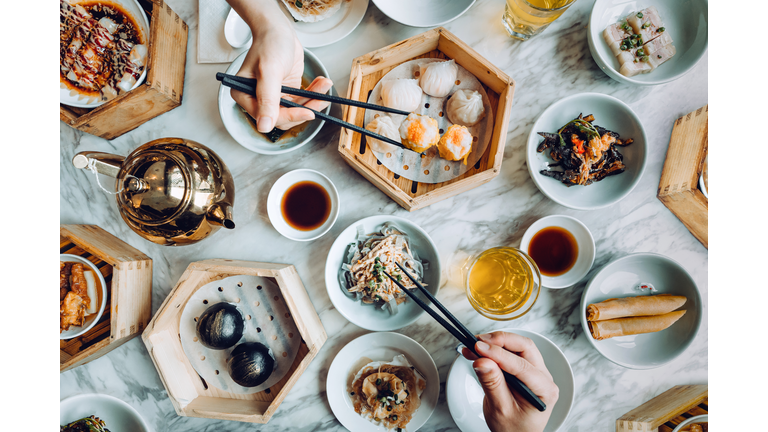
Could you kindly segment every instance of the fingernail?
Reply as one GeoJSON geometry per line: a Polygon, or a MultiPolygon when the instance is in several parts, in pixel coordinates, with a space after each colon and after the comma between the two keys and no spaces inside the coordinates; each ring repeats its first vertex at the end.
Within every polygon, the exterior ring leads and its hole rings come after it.
{"type": "Polygon", "coordinates": [[[492,336],[489,334],[482,334],[477,336],[479,339],[488,341],[492,339],[492,336]]]}
{"type": "Polygon", "coordinates": [[[486,351],[490,349],[490,345],[484,342],[480,341],[476,343],[476,348],[482,350],[486,351]]]}
{"type": "Polygon", "coordinates": [[[483,367],[474,367],[475,372],[478,374],[486,374],[490,372],[490,369],[483,367]]]}
{"type": "Polygon", "coordinates": [[[257,124],[259,130],[267,132],[271,131],[274,128],[271,117],[261,116],[263,117],[259,117],[257,124]]]}

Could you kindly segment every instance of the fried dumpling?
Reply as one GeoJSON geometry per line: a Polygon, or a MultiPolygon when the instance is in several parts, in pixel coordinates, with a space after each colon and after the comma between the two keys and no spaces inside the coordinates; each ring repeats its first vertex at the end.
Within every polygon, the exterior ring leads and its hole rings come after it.
{"type": "Polygon", "coordinates": [[[423,92],[416,79],[394,79],[382,82],[381,94],[383,105],[390,108],[398,109],[403,111],[412,112],[418,109],[420,105],[423,92]]]}
{"type": "Polygon", "coordinates": [[[458,71],[458,67],[453,59],[449,61],[433,62],[420,66],[420,78],[419,83],[423,91],[427,94],[434,97],[444,97],[448,95],[452,89],[457,79],[458,71]]]}
{"type": "Polygon", "coordinates": [[[460,89],[451,96],[446,105],[446,114],[452,123],[469,127],[475,125],[485,116],[485,112],[482,95],[477,91],[465,89],[460,89]]]}
{"type": "Polygon", "coordinates": [[[454,161],[462,160],[465,165],[467,164],[467,158],[472,149],[473,137],[469,131],[465,126],[455,124],[450,126],[443,136],[439,139],[438,148],[439,154],[441,158],[454,161]]]}

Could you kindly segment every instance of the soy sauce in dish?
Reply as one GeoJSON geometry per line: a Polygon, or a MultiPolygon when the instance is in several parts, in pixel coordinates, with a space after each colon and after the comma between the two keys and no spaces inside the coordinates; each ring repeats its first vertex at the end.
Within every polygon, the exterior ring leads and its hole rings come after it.
{"type": "Polygon", "coordinates": [[[578,245],[574,236],[567,230],[561,227],[551,226],[538,231],[532,238],[528,247],[529,255],[537,265],[542,275],[549,276],[559,276],[570,270],[574,265],[578,256],[578,245]]]}
{"type": "Polygon", "coordinates": [[[281,210],[284,220],[293,228],[302,231],[310,231],[318,228],[323,225],[330,215],[331,209],[331,201],[329,193],[320,184],[310,181],[301,181],[289,187],[282,198],[281,205],[281,210]]]}

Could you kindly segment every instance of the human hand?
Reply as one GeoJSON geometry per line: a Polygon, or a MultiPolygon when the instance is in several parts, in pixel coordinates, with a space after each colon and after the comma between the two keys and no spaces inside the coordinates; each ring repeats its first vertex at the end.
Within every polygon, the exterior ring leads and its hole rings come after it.
{"type": "Polygon", "coordinates": [[[465,347],[462,354],[469,360],[474,361],[473,366],[485,394],[483,408],[486,422],[492,432],[542,432],[559,397],[559,390],[547,368],[539,351],[531,339],[513,333],[495,332],[494,333],[478,335],[479,340],[475,346],[475,350],[484,357],[479,358],[465,347]],[[514,375],[530,388],[548,407],[542,413],[524,399],[522,395],[509,388],[504,378],[502,370],[514,375]]]}
{"type": "MultiPolygon", "coordinates": [[[[315,119],[311,111],[301,108],[286,108],[279,105],[280,97],[288,99],[318,111],[325,109],[327,102],[285,95],[281,95],[280,86],[300,88],[303,71],[303,49],[291,24],[279,9],[276,1],[228,0],[231,5],[252,29],[253,42],[237,75],[257,79],[256,96],[230,89],[232,98],[256,120],[258,130],[263,133],[269,132],[275,127],[285,130],[304,122],[315,119]]],[[[306,89],[320,93],[326,93],[332,86],[332,81],[324,77],[317,77],[306,89]]]]}

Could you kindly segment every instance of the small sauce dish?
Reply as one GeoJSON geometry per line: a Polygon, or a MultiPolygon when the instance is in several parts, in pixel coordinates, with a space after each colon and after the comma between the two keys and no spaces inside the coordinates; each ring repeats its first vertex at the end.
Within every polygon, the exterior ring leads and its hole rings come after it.
{"type": "Polygon", "coordinates": [[[224,31],[225,38],[230,45],[234,48],[241,48],[251,44],[253,40],[251,30],[244,20],[240,17],[234,9],[231,9],[225,22],[224,31]]]}
{"type": "Polygon", "coordinates": [[[519,248],[536,262],[541,274],[542,285],[547,288],[558,289],[573,286],[586,276],[594,263],[596,247],[592,234],[582,222],[572,217],[563,215],[553,215],[538,220],[529,227],[524,234],[519,248]],[[537,253],[537,249],[544,252],[537,253]]]}
{"type": "Polygon", "coordinates": [[[328,232],[335,222],[339,213],[339,196],[336,188],[329,178],[319,172],[308,169],[298,169],[287,173],[280,177],[271,188],[267,200],[267,211],[270,221],[275,229],[286,238],[296,241],[313,241],[328,232]]]}

